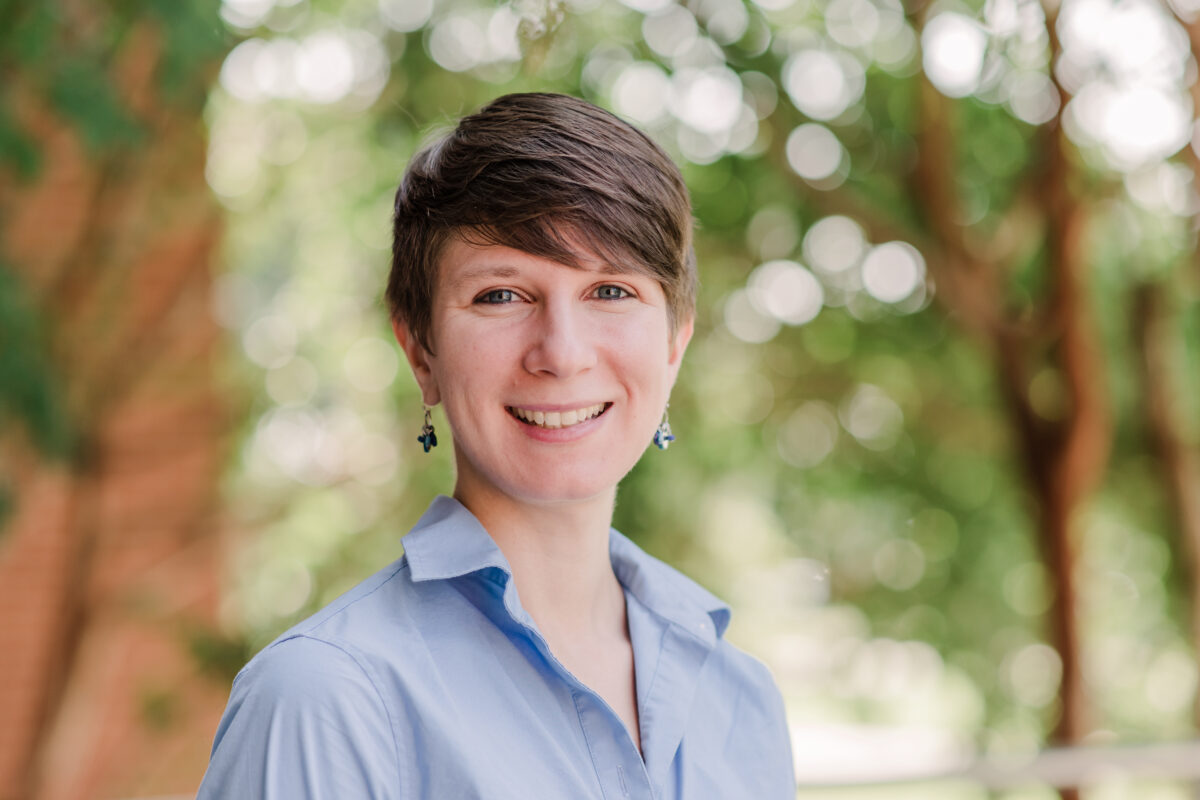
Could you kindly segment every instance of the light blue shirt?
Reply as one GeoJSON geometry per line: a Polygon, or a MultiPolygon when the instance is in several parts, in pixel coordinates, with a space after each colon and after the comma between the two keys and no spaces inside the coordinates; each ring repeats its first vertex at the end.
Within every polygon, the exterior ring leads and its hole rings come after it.
{"type": "Polygon", "coordinates": [[[625,800],[792,800],[796,792],[782,699],[766,667],[721,639],[731,617],[728,607],[680,573],[648,555],[615,530],[610,533],[611,565],[624,590],[634,659],[642,754],[613,708],[560,664],[520,603],[506,558],[475,517],[455,500],[440,496],[404,540],[404,556],[274,641],[247,664],[236,678],[197,800],[264,798],[271,800],[625,800]]]}

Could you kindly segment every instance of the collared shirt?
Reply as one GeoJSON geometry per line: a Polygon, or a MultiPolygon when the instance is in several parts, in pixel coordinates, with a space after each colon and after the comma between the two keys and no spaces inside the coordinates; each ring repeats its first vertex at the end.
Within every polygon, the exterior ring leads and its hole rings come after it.
{"type": "Polygon", "coordinates": [[[789,800],[796,795],[789,740],[780,694],[766,668],[722,639],[730,617],[729,608],[685,576],[648,555],[615,530],[610,533],[610,561],[624,590],[633,652],[642,753],[613,709],[558,661],[519,600],[509,564],[481,523],[456,500],[440,496],[404,540],[404,556],[312,617],[287,631],[251,660],[237,675],[197,800],[257,798],[268,800],[722,800],[789,800]]]}

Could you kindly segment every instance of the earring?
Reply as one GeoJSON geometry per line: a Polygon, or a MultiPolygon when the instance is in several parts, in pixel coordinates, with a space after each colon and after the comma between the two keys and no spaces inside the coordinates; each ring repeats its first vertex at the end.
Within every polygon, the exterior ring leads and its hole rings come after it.
{"type": "Polygon", "coordinates": [[[424,426],[423,424],[421,435],[417,437],[419,442],[423,445],[424,451],[427,454],[432,448],[437,446],[437,438],[431,420],[431,408],[425,405],[424,410],[424,426]]]}
{"type": "Polygon", "coordinates": [[[674,441],[676,437],[672,433],[668,418],[669,402],[665,408],[662,420],[654,433],[653,442],[660,450],[666,450],[669,446],[670,442],[674,441]]]}

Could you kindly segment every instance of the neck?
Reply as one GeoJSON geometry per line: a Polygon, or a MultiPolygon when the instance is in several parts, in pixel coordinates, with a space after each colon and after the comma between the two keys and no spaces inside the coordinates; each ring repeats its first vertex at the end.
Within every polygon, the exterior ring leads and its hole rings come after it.
{"type": "Polygon", "coordinates": [[[605,494],[575,502],[546,504],[525,502],[511,498],[492,488],[472,484],[459,478],[454,497],[475,515],[500,548],[509,563],[521,602],[547,638],[588,636],[601,637],[625,634],[624,596],[610,564],[609,535],[615,488],[605,494]]]}

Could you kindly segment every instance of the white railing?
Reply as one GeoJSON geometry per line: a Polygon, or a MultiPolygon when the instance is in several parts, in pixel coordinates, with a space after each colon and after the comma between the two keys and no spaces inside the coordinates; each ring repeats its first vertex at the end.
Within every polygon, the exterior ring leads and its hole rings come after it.
{"type": "Polygon", "coordinates": [[[839,780],[806,781],[800,776],[800,798],[809,792],[856,788],[861,789],[899,787],[906,785],[948,782],[974,784],[992,790],[1002,790],[1037,784],[1060,788],[1082,787],[1117,780],[1149,779],[1200,783],[1200,740],[1154,744],[1111,746],[1082,746],[1047,749],[1025,757],[983,758],[968,761],[959,766],[925,771],[909,770],[889,776],[876,772],[864,779],[855,779],[850,774],[839,780]]]}

